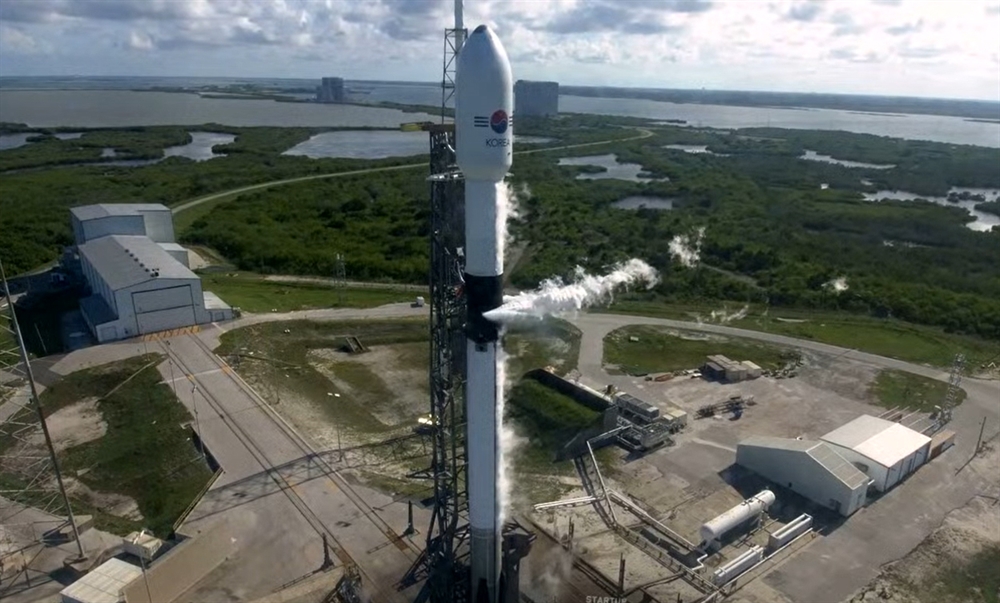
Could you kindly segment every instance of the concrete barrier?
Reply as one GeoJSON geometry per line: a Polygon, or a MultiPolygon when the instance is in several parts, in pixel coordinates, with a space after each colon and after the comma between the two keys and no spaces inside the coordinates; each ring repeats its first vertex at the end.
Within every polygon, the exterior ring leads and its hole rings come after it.
{"type": "Polygon", "coordinates": [[[143,576],[132,582],[123,591],[126,603],[170,603],[198,582],[228,558],[235,551],[230,527],[224,519],[193,535],[148,566],[143,576]]]}

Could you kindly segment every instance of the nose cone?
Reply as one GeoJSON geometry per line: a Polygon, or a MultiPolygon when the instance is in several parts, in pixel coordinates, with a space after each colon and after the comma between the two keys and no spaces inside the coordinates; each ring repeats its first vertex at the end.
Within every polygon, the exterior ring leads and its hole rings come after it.
{"type": "Polygon", "coordinates": [[[513,81],[508,56],[499,39],[486,25],[479,25],[463,44],[457,61],[456,104],[456,142],[457,160],[467,179],[498,181],[503,178],[511,166],[513,143],[513,81]]]}

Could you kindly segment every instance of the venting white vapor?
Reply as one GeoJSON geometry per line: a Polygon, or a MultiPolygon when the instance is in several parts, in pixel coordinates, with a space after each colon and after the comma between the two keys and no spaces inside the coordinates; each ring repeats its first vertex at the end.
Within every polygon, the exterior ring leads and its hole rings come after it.
{"type": "Polygon", "coordinates": [[[648,290],[659,282],[659,275],[657,271],[641,259],[631,259],[615,266],[610,273],[597,276],[586,273],[583,268],[577,266],[573,282],[565,283],[559,278],[544,280],[539,289],[504,298],[504,305],[483,315],[490,320],[502,323],[525,318],[540,318],[551,315],[557,315],[579,310],[601,302],[610,301],[616,291],[627,289],[635,285],[644,285],[648,290]]]}
{"type": "Polygon", "coordinates": [[[497,424],[499,428],[499,450],[498,454],[499,480],[497,493],[499,513],[499,525],[503,525],[511,515],[511,511],[513,499],[513,465],[514,457],[518,449],[527,441],[517,434],[512,423],[504,421],[505,410],[509,392],[516,377],[508,375],[508,366],[509,356],[502,348],[498,346],[497,361],[497,424]]]}
{"type": "Polygon", "coordinates": [[[841,293],[849,289],[846,276],[841,276],[824,283],[823,287],[837,294],[841,293]]]}
{"type": "Polygon", "coordinates": [[[720,324],[727,324],[735,320],[741,320],[747,316],[749,309],[749,305],[745,305],[740,309],[729,314],[727,307],[721,310],[714,310],[710,312],[710,321],[720,324]]]}
{"type": "Polygon", "coordinates": [[[513,238],[509,230],[509,221],[520,219],[520,198],[526,198],[530,193],[527,184],[523,184],[517,192],[512,185],[505,181],[498,188],[498,212],[496,225],[498,246],[497,251],[499,259],[503,260],[508,246],[512,244],[513,238]]]}
{"type": "Polygon", "coordinates": [[[700,227],[691,235],[677,235],[670,241],[669,246],[670,254],[686,267],[692,267],[696,266],[700,259],[701,246],[705,231],[705,227],[700,227]]]}

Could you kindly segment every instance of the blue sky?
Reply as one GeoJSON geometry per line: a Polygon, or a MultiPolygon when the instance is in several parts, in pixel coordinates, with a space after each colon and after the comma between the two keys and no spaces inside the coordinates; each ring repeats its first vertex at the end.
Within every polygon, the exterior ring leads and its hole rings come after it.
{"type": "MultiPolygon", "coordinates": [[[[466,0],[466,27],[485,22],[496,28],[512,60],[515,78],[558,80],[563,84],[862,93],[1000,100],[1000,0],[466,0]]],[[[354,79],[389,79],[434,81],[440,78],[443,29],[452,25],[453,0],[0,0],[0,75],[154,75],[318,78],[327,74],[354,79]]]]}

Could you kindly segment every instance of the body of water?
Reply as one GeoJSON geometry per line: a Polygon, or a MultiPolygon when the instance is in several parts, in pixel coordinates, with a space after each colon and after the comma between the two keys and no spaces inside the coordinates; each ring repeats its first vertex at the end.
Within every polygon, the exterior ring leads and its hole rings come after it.
{"type": "Polygon", "coordinates": [[[566,158],[560,158],[558,165],[564,166],[597,166],[605,168],[605,171],[594,173],[581,173],[577,175],[576,180],[616,179],[637,182],[651,182],[657,179],[638,175],[644,171],[639,164],[627,163],[618,163],[616,155],[612,154],[566,158]]]}
{"type": "Polygon", "coordinates": [[[840,130],[900,138],[992,147],[1000,147],[1000,124],[974,122],[958,117],[927,115],[854,113],[846,111],[818,109],[774,108],[670,103],[639,99],[622,99],[568,96],[562,95],[560,99],[560,112],[584,113],[636,117],[659,120],[670,119],[683,119],[689,126],[733,129],[751,127],[768,127],[815,130],[840,130]]]}
{"type": "Polygon", "coordinates": [[[223,133],[205,132],[188,132],[192,137],[192,141],[185,145],[164,148],[164,158],[175,156],[185,157],[197,161],[203,161],[218,157],[222,157],[226,154],[215,154],[212,149],[216,145],[232,144],[236,139],[235,135],[223,133]]]}
{"type": "MultiPolygon", "coordinates": [[[[376,159],[398,156],[398,157],[429,154],[429,142],[426,132],[407,132],[395,130],[360,130],[328,132],[318,134],[282,153],[286,155],[298,155],[313,158],[343,158],[376,159]]],[[[552,138],[515,136],[515,144],[538,144],[552,142],[552,138]]]]}
{"type": "Polygon", "coordinates": [[[12,134],[0,135],[0,151],[17,148],[29,144],[26,139],[34,134],[28,133],[19,133],[17,134],[12,134]]]}
{"type": "Polygon", "coordinates": [[[641,208],[645,208],[657,210],[673,210],[673,200],[667,198],[643,196],[631,196],[622,199],[612,204],[616,208],[628,210],[636,210],[641,208]]]}
{"type": "Polygon", "coordinates": [[[429,153],[429,144],[427,132],[381,131],[338,131],[318,134],[286,151],[283,155],[299,155],[314,158],[343,158],[376,159],[397,156],[409,156],[429,153]]]}
{"type": "MultiPolygon", "coordinates": [[[[925,196],[903,191],[880,190],[874,193],[865,193],[864,198],[870,201],[876,201],[884,199],[889,199],[907,201],[922,199],[941,205],[951,207],[961,207],[970,213],[976,220],[966,224],[969,229],[980,231],[988,231],[993,228],[1000,225],[1000,216],[976,210],[974,206],[981,201],[963,200],[953,202],[944,197],[925,196]]],[[[968,192],[972,194],[982,195],[986,201],[995,201],[1000,200],[1000,190],[953,187],[948,192],[959,194],[963,192],[968,192]]]]}
{"type": "Polygon", "coordinates": [[[236,126],[328,127],[364,126],[379,127],[397,127],[400,123],[422,121],[439,121],[433,116],[420,113],[405,113],[400,110],[348,105],[305,103],[286,103],[267,100],[219,99],[201,97],[195,94],[115,90],[0,90],[0,113],[5,121],[26,124],[33,127],[119,127],[149,125],[195,125],[214,123],[236,126]]]}
{"type": "MultiPolygon", "coordinates": [[[[191,94],[134,91],[118,89],[32,90],[16,89],[17,79],[11,80],[0,90],[0,113],[5,121],[26,123],[32,126],[105,127],[144,125],[186,125],[212,122],[238,126],[361,126],[394,127],[403,122],[438,120],[436,116],[371,107],[306,103],[282,103],[266,100],[214,99],[191,94]]],[[[560,95],[560,111],[567,112],[627,116],[663,120],[684,120],[688,126],[717,128],[772,127],[818,130],[840,130],[894,137],[994,147],[1000,147],[1000,123],[973,122],[961,117],[922,115],[861,113],[835,110],[731,106],[669,103],[640,99],[597,98],[560,95]]],[[[440,88],[433,84],[347,81],[344,86],[351,101],[440,105],[440,88]]],[[[129,78],[56,80],[52,86],[139,87],[146,85],[201,85],[239,82],[223,78],[154,79],[139,85],[129,78]]],[[[316,86],[317,80],[273,80],[274,85],[316,86]]]]}
{"type": "Polygon", "coordinates": [[[882,170],[887,169],[891,169],[897,166],[890,164],[874,164],[836,159],[831,156],[818,154],[814,151],[806,150],[804,154],[799,158],[805,160],[816,161],[840,165],[851,168],[865,168],[882,170]]]}
{"type": "Polygon", "coordinates": [[[670,145],[664,145],[663,148],[681,151],[692,154],[706,154],[720,156],[727,156],[727,155],[715,153],[708,150],[707,145],[694,145],[672,144],[670,145]]]}

